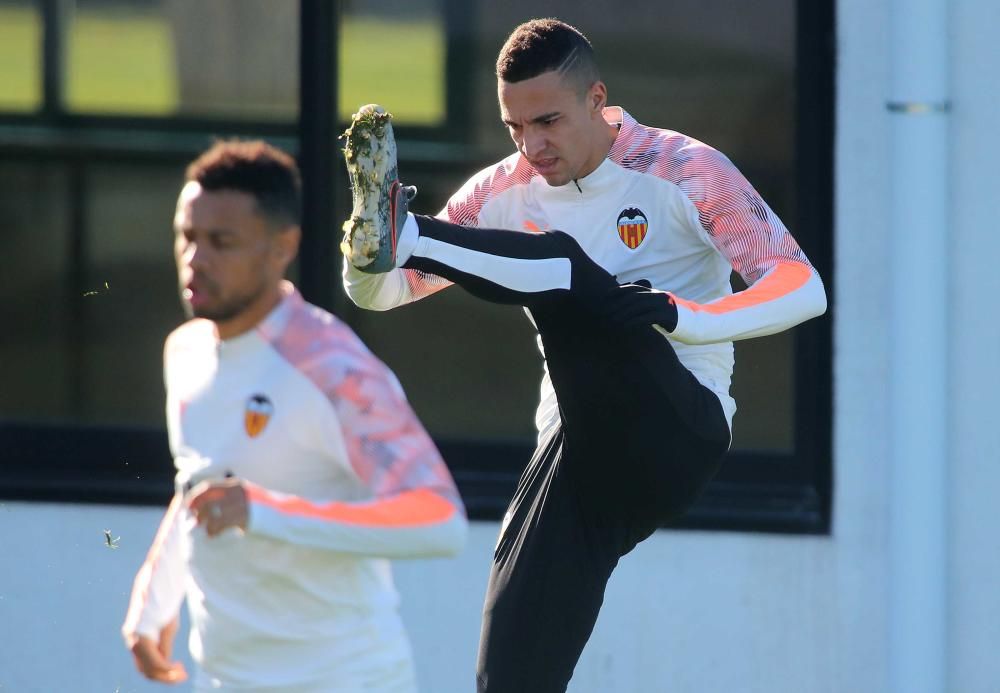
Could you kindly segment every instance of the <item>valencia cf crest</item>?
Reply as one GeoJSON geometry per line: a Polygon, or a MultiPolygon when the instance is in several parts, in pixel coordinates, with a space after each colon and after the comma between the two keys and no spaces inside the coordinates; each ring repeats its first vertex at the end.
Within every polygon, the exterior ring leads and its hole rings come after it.
{"type": "Polygon", "coordinates": [[[634,250],[643,242],[648,230],[648,221],[644,213],[639,208],[627,208],[620,213],[617,221],[618,233],[622,241],[629,249],[634,250]]]}
{"type": "Polygon", "coordinates": [[[273,414],[274,408],[272,402],[266,395],[258,394],[253,394],[246,402],[244,417],[244,424],[246,432],[251,438],[255,438],[263,432],[273,414]]]}

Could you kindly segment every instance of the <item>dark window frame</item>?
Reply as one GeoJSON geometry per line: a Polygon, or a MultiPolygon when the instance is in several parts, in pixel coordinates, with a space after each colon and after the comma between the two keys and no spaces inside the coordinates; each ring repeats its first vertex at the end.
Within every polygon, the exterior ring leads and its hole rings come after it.
{"type": "MultiPolygon", "coordinates": [[[[83,162],[94,156],[117,161],[176,161],[180,167],[214,136],[263,136],[299,155],[306,183],[304,237],[299,285],[307,299],[336,311],[341,299],[328,270],[337,259],[334,240],[328,231],[347,208],[342,167],[324,152],[335,151],[337,134],[328,125],[336,120],[336,5],[318,0],[301,0],[301,61],[312,68],[300,75],[300,121],[285,123],[68,114],[58,107],[60,87],[56,0],[43,0],[45,79],[43,108],[35,114],[0,114],[0,153],[13,158],[83,162]]],[[[795,446],[791,454],[733,451],[718,476],[687,515],[671,526],[679,528],[821,534],[830,532],[832,489],[832,321],[829,313],[795,328],[795,446]]],[[[89,427],[56,423],[1,420],[0,448],[6,451],[0,468],[0,498],[127,504],[165,504],[173,490],[173,469],[163,428],[89,427]],[[129,470],[108,467],[107,459],[135,459],[129,470]]],[[[797,7],[797,94],[796,173],[798,184],[797,238],[824,279],[828,297],[833,298],[834,1],[799,0],[797,7]]],[[[438,440],[474,520],[499,520],[505,509],[532,445],[472,440],[438,440]]],[[[468,40],[472,3],[447,0],[449,86],[467,69],[459,57],[470,48],[456,43],[468,40]]],[[[444,128],[399,128],[400,140],[417,145],[442,141],[444,128]]],[[[448,122],[465,122],[461,93],[447,89],[448,122]]]]}

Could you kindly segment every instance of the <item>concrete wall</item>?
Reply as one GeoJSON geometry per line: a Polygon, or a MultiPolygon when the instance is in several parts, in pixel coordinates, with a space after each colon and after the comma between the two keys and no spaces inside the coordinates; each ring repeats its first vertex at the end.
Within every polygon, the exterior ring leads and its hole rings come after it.
{"type": "Polygon", "coordinates": [[[1000,4],[987,0],[959,0],[952,5],[952,69],[953,101],[951,162],[952,178],[951,278],[949,286],[952,313],[946,327],[952,335],[950,360],[951,394],[950,518],[949,660],[951,687],[954,691],[1000,691],[1000,659],[996,655],[1000,639],[1000,539],[996,517],[1000,485],[1000,427],[994,410],[1000,389],[1000,275],[995,264],[1000,252],[1000,228],[997,221],[1000,149],[1000,51],[995,30],[1000,24],[1000,4]]]}
{"type": "MultiPolygon", "coordinates": [[[[835,544],[829,538],[662,532],[624,559],[609,590],[603,615],[570,689],[582,693],[635,693],[639,691],[809,691],[878,690],[864,685],[864,675],[846,680],[838,661],[838,644],[848,641],[837,622],[835,544]]],[[[2,502],[0,516],[0,692],[55,691],[148,691],[165,690],[138,677],[118,634],[132,580],[158,524],[162,509],[2,502]],[[105,527],[121,538],[116,551],[104,546],[105,527]]],[[[424,693],[461,693],[472,690],[481,603],[497,528],[495,523],[474,523],[468,548],[457,560],[397,562],[396,573],[424,693]]]]}
{"type": "MultiPolygon", "coordinates": [[[[720,533],[660,532],[625,559],[612,581],[602,616],[570,689],[576,693],[709,692],[876,693],[888,688],[887,542],[888,452],[886,441],[889,289],[886,202],[891,171],[887,146],[889,118],[886,112],[888,3],[884,0],[840,0],[838,7],[835,351],[835,501],[833,531],[830,537],[790,537],[720,533]]],[[[1000,54],[993,34],[1000,21],[1000,6],[990,0],[955,0],[951,4],[952,65],[951,194],[950,257],[941,260],[948,277],[913,277],[913,301],[928,291],[948,291],[950,316],[927,315],[927,330],[948,330],[950,403],[947,499],[949,503],[948,688],[961,693],[995,693],[1000,681],[1000,543],[992,510],[1000,491],[1000,431],[991,406],[1000,386],[1000,274],[992,267],[1000,249],[995,210],[1000,152],[1000,54]]],[[[0,503],[0,691],[163,691],[138,679],[117,634],[133,575],[155,530],[161,509],[0,503]],[[102,546],[105,527],[123,538],[117,551],[102,546]]],[[[471,690],[481,601],[497,525],[474,524],[468,549],[456,561],[399,563],[396,571],[425,693],[460,693],[471,690]]]]}

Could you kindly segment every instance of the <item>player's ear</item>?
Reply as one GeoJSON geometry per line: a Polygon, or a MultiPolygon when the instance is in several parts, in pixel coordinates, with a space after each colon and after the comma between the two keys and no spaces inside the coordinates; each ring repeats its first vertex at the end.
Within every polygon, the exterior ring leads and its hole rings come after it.
{"type": "Polygon", "coordinates": [[[603,110],[607,103],[607,87],[603,81],[597,80],[589,88],[587,96],[587,103],[591,110],[598,115],[602,114],[603,110]]]}
{"type": "Polygon", "coordinates": [[[287,266],[294,260],[297,255],[301,238],[301,228],[297,225],[288,225],[277,232],[275,250],[279,260],[287,266]]]}

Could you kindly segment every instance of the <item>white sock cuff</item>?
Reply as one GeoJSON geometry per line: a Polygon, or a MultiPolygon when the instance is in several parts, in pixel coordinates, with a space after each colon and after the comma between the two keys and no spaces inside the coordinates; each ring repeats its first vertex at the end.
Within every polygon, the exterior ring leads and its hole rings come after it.
{"type": "Polygon", "coordinates": [[[413,214],[408,211],[405,223],[397,238],[396,251],[396,267],[402,266],[411,256],[416,247],[419,236],[419,228],[413,214]]]}

